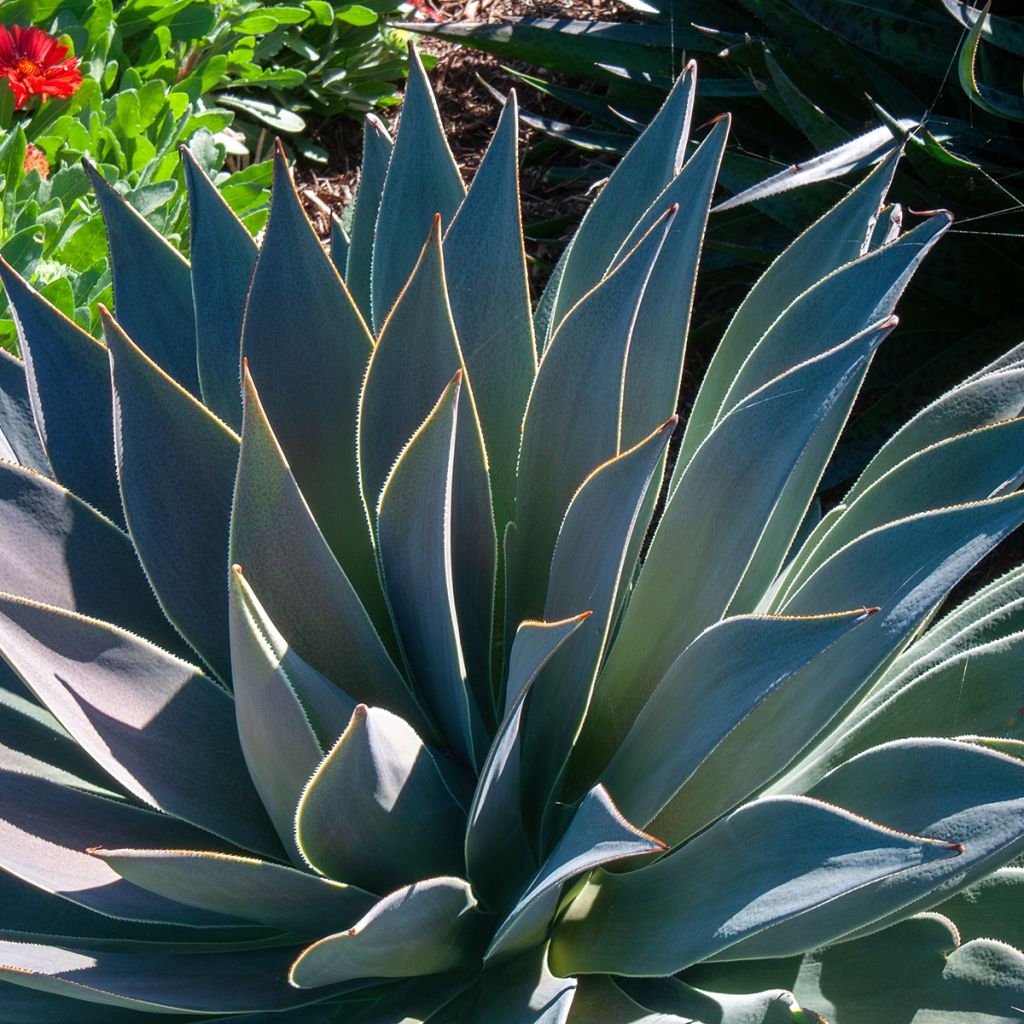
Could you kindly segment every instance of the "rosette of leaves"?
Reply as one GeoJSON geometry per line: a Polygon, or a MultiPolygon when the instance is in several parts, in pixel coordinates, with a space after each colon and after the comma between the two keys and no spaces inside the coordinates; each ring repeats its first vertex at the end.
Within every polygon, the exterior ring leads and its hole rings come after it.
{"type": "Polygon", "coordinates": [[[1024,570],[1015,569],[935,620],[950,588],[1024,519],[1024,354],[1018,348],[921,411],[885,445],[841,503],[819,519],[814,491],[907,279],[950,223],[942,212],[901,233],[882,210],[894,160],[879,166],[776,261],[734,314],[667,472],[694,275],[729,121],[718,122],[684,163],[696,79],[693,66],[595,199],[535,314],[530,308],[519,220],[514,97],[467,192],[447,147],[423,70],[416,62],[396,139],[371,119],[352,228],[325,255],[304,216],[280,154],[269,222],[259,249],[186,154],[192,221],[190,266],[95,173],[113,258],[116,319],[104,313],[104,344],[77,328],[5,266],[1,274],[17,315],[25,363],[3,360],[0,647],[7,668],[0,691],[0,1021],[173,1020],[582,1024],[917,1021],[1015,1021],[1024,992],[1018,856],[1024,851],[1024,770],[1019,713],[1024,570]]]}

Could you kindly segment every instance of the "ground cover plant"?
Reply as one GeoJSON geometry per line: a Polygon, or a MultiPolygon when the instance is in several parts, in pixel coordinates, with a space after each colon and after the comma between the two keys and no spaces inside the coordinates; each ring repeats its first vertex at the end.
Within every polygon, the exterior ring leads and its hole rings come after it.
{"type": "Polygon", "coordinates": [[[1013,349],[915,415],[880,451],[840,503],[818,519],[815,492],[875,352],[895,327],[898,296],[951,222],[939,211],[903,231],[886,206],[895,153],[779,256],[740,306],[715,355],[668,469],[693,287],[729,119],[711,125],[686,161],[697,75],[688,66],[656,117],[595,198],[535,312],[529,306],[517,187],[517,109],[511,97],[468,193],[447,148],[425,74],[416,61],[395,140],[371,118],[352,226],[326,255],[308,224],[279,150],[269,222],[259,248],[188,153],[190,265],[92,169],[110,241],[116,317],[103,311],[104,344],[63,316],[6,264],[0,264],[26,361],[4,360],[0,478],[0,652],[8,668],[0,687],[0,1022],[180,1021],[701,1024],[1018,1021],[1024,993],[1020,857],[1024,850],[1024,768],[1019,688],[1024,567],[937,615],[952,587],[1024,519],[1024,349],[1013,349]]]}

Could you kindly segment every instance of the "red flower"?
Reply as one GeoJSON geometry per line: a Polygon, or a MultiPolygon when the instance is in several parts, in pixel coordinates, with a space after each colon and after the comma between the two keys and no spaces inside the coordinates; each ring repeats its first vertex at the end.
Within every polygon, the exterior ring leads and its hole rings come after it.
{"type": "Polygon", "coordinates": [[[68,48],[38,28],[14,26],[9,30],[6,26],[0,25],[0,76],[6,77],[15,96],[15,109],[20,109],[33,94],[66,98],[77,90],[82,81],[76,57],[67,58],[68,48]]]}

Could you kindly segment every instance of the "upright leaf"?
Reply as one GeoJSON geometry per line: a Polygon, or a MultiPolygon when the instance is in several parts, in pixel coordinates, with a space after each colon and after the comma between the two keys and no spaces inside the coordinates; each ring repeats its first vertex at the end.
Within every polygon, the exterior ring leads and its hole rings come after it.
{"type": "Polygon", "coordinates": [[[196,324],[189,265],[171,245],[110,185],[88,161],[83,162],[92,182],[105,224],[110,252],[115,310],[120,324],[152,361],[195,398],[200,395],[196,341],[196,324]]]}
{"type": "Polygon", "coordinates": [[[232,429],[239,430],[241,421],[240,391],[240,361],[243,316],[257,253],[257,245],[186,146],[181,152],[189,198],[190,230],[191,283],[196,327],[198,376],[203,402],[232,429]]]}
{"type": "Polygon", "coordinates": [[[146,574],[168,619],[222,679],[231,678],[224,572],[227,565],[230,502],[238,455],[238,437],[149,358],[109,316],[104,316],[104,329],[111,361],[114,398],[115,451],[121,492],[129,532],[146,574]]]}
{"type": "Polygon", "coordinates": [[[466,194],[459,170],[447,142],[427,76],[414,46],[410,46],[409,72],[400,123],[382,192],[374,236],[371,270],[372,324],[379,331],[416,264],[423,238],[427,236],[434,216],[440,216],[442,225],[448,225],[466,194]]]}
{"type": "Polygon", "coordinates": [[[353,434],[356,428],[354,411],[373,343],[363,320],[305,216],[280,146],[275,157],[273,200],[263,243],[255,268],[246,308],[241,344],[271,425],[322,533],[378,628],[387,623],[370,539],[360,506],[353,434]]]}
{"type": "Polygon", "coordinates": [[[363,147],[358,188],[354,198],[355,210],[351,218],[350,241],[344,277],[351,295],[367,323],[371,322],[371,264],[378,211],[393,144],[386,128],[375,114],[366,114],[364,122],[363,147]]]}

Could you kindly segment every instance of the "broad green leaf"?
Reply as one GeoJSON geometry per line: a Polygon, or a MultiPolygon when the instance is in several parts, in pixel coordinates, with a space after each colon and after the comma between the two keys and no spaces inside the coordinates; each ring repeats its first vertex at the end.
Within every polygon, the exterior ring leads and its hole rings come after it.
{"type": "Polygon", "coordinates": [[[53,471],[43,447],[36,425],[30,391],[27,386],[25,367],[21,361],[4,351],[0,359],[0,457],[50,477],[53,471]]]}
{"type": "Polygon", "coordinates": [[[301,796],[295,816],[296,841],[305,861],[318,872],[334,879],[350,881],[380,895],[419,879],[461,870],[464,815],[447,786],[435,760],[413,729],[404,720],[382,709],[358,705],[347,728],[316,769],[301,796]]]}
{"type": "Polygon", "coordinates": [[[475,745],[480,709],[471,698],[454,582],[452,502],[462,376],[460,369],[439,399],[436,406],[403,450],[381,492],[377,513],[378,554],[387,597],[404,655],[414,683],[445,736],[465,764],[472,766],[484,757],[475,745]]]}
{"type": "Polygon", "coordinates": [[[378,629],[388,628],[369,534],[361,511],[353,434],[356,428],[355,408],[373,343],[363,320],[305,216],[280,146],[276,153],[271,211],[248,297],[241,345],[269,420],[295,478],[323,534],[378,629]]]}
{"type": "Polygon", "coordinates": [[[603,786],[597,785],[583,798],[560,840],[510,912],[498,928],[485,955],[485,959],[508,958],[542,944],[554,917],[563,885],[575,878],[611,862],[665,851],[666,846],[658,840],[640,831],[622,816],[603,786]]]}
{"type": "Polygon", "coordinates": [[[897,742],[874,748],[841,766],[816,785],[809,795],[904,832],[960,845],[956,861],[933,862],[912,867],[893,878],[878,880],[791,921],[782,922],[734,947],[725,958],[738,959],[791,955],[823,946],[845,934],[870,933],[918,910],[924,910],[1012,859],[1024,846],[1024,824],[1020,815],[1024,802],[1024,763],[973,745],[949,741],[916,739],[897,742]],[[934,778],[942,778],[942,786],[935,786],[934,778]]]}
{"type": "Polygon", "coordinates": [[[165,814],[160,814],[117,800],[28,774],[21,765],[10,765],[5,754],[0,779],[0,864],[7,873],[67,902],[72,925],[74,917],[72,904],[121,920],[177,923],[190,926],[221,927],[239,923],[237,919],[195,910],[145,890],[121,878],[114,870],[86,851],[97,844],[150,843],[156,846],[217,844],[217,840],[165,814]]]}
{"type": "Polygon", "coordinates": [[[9,299],[25,364],[28,394],[41,440],[56,478],[119,525],[124,525],[112,441],[109,361],[104,346],[56,310],[5,263],[0,260],[0,277],[9,299]]]}
{"type": "Polygon", "coordinates": [[[0,460],[0,577],[9,592],[20,597],[113,622],[176,652],[186,648],[158,608],[129,538],[110,521],[56,483],[34,472],[0,460]]]}
{"type": "Polygon", "coordinates": [[[460,173],[447,142],[427,76],[415,47],[410,46],[409,71],[400,124],[382,191],[374,235],[371,268],[372,324],[379,332],[417,262],[423,240],[429,233],[435,215],[446,228],[466,194],[460,173]]]}
{"type": "Polygon", "coordinates": [[[622,988],[606,975],[583,975],[577,981],[577,988],[566,1024],[695,1024],[691,1018],[649,1011],[626,995],[622,988]]]}
{"type": "Polygon", "coordinates": [[[367,113],[364,123],[363,147],[358,188],[353,201],[356,209],[351,218],[350,243],[344,277],[351,295],[366,321],[371,322],[371,262],[378,211],[393,144],[386,128],[376,115],[367,113]]]}
{"type": "Polygon", "coordinates": [[[329,936],[306,948],[292,966],[288,979],[301,990],[364,977],[399,978],[437,974],[457,968],[474,944],[475,902],[468,883],[456,878],[426,879],[399,890],[382,900],[364,917],[347,931],[329,936]]]}
{"type": "Polygon", "coordinates": [[[114,303],[119,324],[156,365],[193,396],[200,396],[197,362],[195,315],[189,264],[104,178],[93,165],[86,161],[85,166],[94,188],[106,228],[113,279],[114,303]]]}
{"type": "MultiPolygon", "coordinates": [[[[361,700],[393,710],[420,728],[430,728],[386,650],[346,574],[335,559],[307,505],[271,427],[249,372],[244,372],[244,410],[242,439],[231,524],[230,560],[240,568],[287,643],[299,657],[336,684],[354,700],[361,700]]],[[[329,747],[340,733],[340,729],[326,740],[329,747]]]]}
{"type": "Polygon", "coordinates": [[[248,857],[201,851],[133,848],[119,849],[98,848],[88,851],[112,868],[119,876],[144,889],[181,904],[275,927],[284,931],[315,934],[329,931],[347,920],[356,921],[376,902],[373,896],[358,889],[277,864],[248,857]]]}
{"type": "Polygon", "coordinates": [[[224,574],[227,567],[230,503],[238,455],[238,437],[156,364],[101,310],[112,368],[115,451],[121,493],[129,533],[145,572],[167,617],[221,679],[231,678],[224,574]]]}
{"type": "Polygon", "coordinates": [[[1024,956],[1010,946],[983,938],[960,945],[955,924],[939,914],[921,914],[864,939],[838,944],[804,957],[703,965],[684,976],[692,984],[738,993],[772,985],[784,985],[792,990],[802,1005],[827,1016],[829,1024],[860,1024],[872,1020],[912,1021],[916,1024],[1016,1024],[1021,995],[1024,991],[1024,956]]]}
{"type": "Polygon", "coordinates": [[[810,661],[822,654],[836,641],[867,618],[867,611],[792,618],[751,616],[726,619],[708,628],[679,655],[641,710],[601,778],[625,816],[643,826],[652,821],[673,800],[687,801],[686,782],[702,763],[756,707],[810,661]]]}
{"type": "Polygon", "coordinates": [[[0,979],[49,993],[71,995],[108,1006],[127,1007],[142,1011],[173,1010],[205,1013],[256,1010],[266,1012],[302,1004],[310,998],[280,982],[294,953],[293,949],[249,950],[242,952],[176,953],[174,972],[167,972],[163,957],[131,953],[91,953],[33,943],[0,942],[0,979]]]}
{"type": "Polygon", "coordinates": [[[516,470],[521,426],[537,366],[523,244],[518,179],[518,107],[512,92],[464,202],[444,236],[446,282],[452,315],[459,337],[466,340],[465,365],[472,384],[486,445],[497,533],[513,518],[516,470]]]}
{"type": "Polygon", "coordinates": [[[560,795],[564,770],[589,706],[595,678],[609,643],[618,612],[634,571],[637,549],[649,525],[653,489],[657,489],[663,460],[678,420],[674,417],[637,445],[596,469],[584,482],[569,504],[555,544],[544,614],[546,621],[556,621],[584,606],[592,613],[572,638],[541,671],[544,677],[527,701],[521,732],[524,801],[531,825],[542,824],[560,795]]]}
{"type": "Polygon", "coordinates": [[[617,252],[638,221],[683,165],[695,98],[696,65],[691,61],[684,69],[658,113],[612,173],[587,211],[565,253],[559,270],[552,278],[538,307],[536,326],[539,347],[542,353],[567,314],[607,273],[617,252]]]}
{"type": "Polygon", "coordinates": [[[674,214],[671,210],[663,215],[612,273],[574,308],[555,333],[542,359],[526,413],[519,459],[514,532],[508,549],[506,631],[524,619],[539,616],[544,608],[549,568],[562,520],[571,500],[586,478],[599,466],[618,454],[622,385],[638,309],[674,214]],[[587,388],[576,387],[583,366],[589,368],[587,388]]]}
{"type": "MultiPolygon", "coordinates": [[[[761,533],[801,453],[832,408],[851,389],[855,390],[874,351],[891,327],[886,322],[787,372],[740,403],[719,425],[694,456],[666,506],[624,616],[618,635],[596,686],[593,708],[582,738],[581,759],[606,764],[646,700],[678,655],[706,628],[723,616],[761,533]]],[[[808,609],[808,615],[869,602],[858,596],[808,609]]]]}
{"type": "Polygon", "coordinates": [[[240,429],[241,407],[239,397],[242,322],[257,252],[256,244],[189,150],[183,147],[181,152],[189,199],[191,280],[196,326],[198,377],[204,403],[232,429],[240,429]]]}
{"type": "Polygon", "coordinates": [[[650,865],[621,875],[599,871],[576,898],[554,929],[550,959],[556,974],[587,974],[611,971],[633,975],[670,975],[782,922],[806,914],[860,888],[918,865],[955,858],[959,848],[952,844],[904,835],[820,802],[800,797],[772,797],[747,804],[673,853],[650,865]]]}
{"type": "Polygon", "coordinates": [[[623,382],[619,450],[624,450],[639,442],[658,423],[675,413],[700,254],[711,200],[730,127],[729,117],[718,121],[705,140],[644,214],[618,251],[625,254],[665,210],[674,205],[679,206],[641,301],[627,359],[623,382]]]}
{"type": "Polygon", "coordinates": [[[236,565],[231,575],[231,627],[232,677],[238,735],[251,779],[291,859],[302,864],[295,841],[295,810],[303,790],[324,755],[344,729],[356,704],[350,698],[290,650],[236,565]],[[315,716],[321,729],[312,724],[315,716]]]}
{"type": "Polygon", "coordinates": [[[236,731],[232,701],[227,692],[192,666],[125,631],[84,616],[4,595],[0,599],[0,654],[68,732],[113,779],[140,800],[248,848],[276,856],[281,850],[248,777],[236,731]]]}
{"type": "Polygon", "coordinates": [[[883,202],[896,166],[896,156],[885,160],[840,202],[800,235],[771,265],[741,303],[713,355],[700,387],[685,431],[673,477],[673,489],[693,454],[713,428],[726,393],[749,352],[770,326],[792,301],[827,274],[858,257],[865,251],[867,237],[883,202]]]}
{"type": "Polygon", "coordinates": [[[302,117],[291,110],[278,104],[267,100],[241,96],[224,92],[217,92],[217,104],[240,112],[255,121],[279,132],[296,133],[304,131],[307,124],[302,117]]]}
{"type": "Polygon", "coordinates": [[[508,905],[537,865],[526,834],[521,805],[520,727],[523,704],[535,680],[554,655],[590,615],[589,611],[559,622],[522,622],[512,643],[505,699],[505,716],[491,745],[471,804],[465,847],[467,869],[474,888],[488,906],[508,905]]]}
{"type": "MultiPolygon", "coordinates": [[[[496,544],[485,450],[473,390],[447,300],[439,218],[435,223],[410,280],[384,326],[370,362],[360,402],[358,444],[361,487],[368,515],[380,534],[379,512],[383,488],[398,458],[435,407],[438,397],[458,370],[464,372],[458,407],[449,521],[453,599],[465,671],[480,712],[492,721],[491,644],[496,556],[496,544]]],[[[420,519],[414,498],[404,513],[420,519]]],[[[392,613],[399,612],[389,591],[392,613]]],[[[439,607],[432,614],[448,613],[439,607]]],[[[444,481],[431,481],[432,488],[444,481]]],[[[445,714],[457,713],[450,706],[445,714]]]]}

